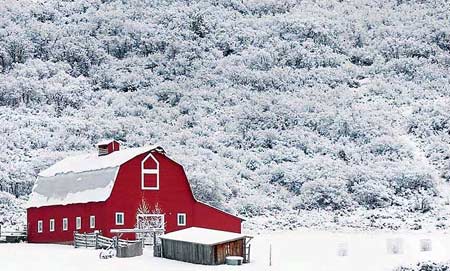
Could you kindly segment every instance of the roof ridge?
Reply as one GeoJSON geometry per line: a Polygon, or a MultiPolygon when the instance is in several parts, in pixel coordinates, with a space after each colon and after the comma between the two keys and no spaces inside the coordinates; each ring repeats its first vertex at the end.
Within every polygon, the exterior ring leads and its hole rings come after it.
{"type": "Polygon", "coordinates": [[[48,168],[42,171],[37,175],[40,177],[48,177],[55,176],[59,174],[65,174],[70,172],[77,173],[101,169],[118,166],[147,151],[156,150],[160,152],[164,152],[164,149],[158,145],[147,145],[145,146],[122,149],[111,153],[107,155],[100,156],[95,152],[81,153],[73,156],[69,156],[57,162],[48,168]]]}

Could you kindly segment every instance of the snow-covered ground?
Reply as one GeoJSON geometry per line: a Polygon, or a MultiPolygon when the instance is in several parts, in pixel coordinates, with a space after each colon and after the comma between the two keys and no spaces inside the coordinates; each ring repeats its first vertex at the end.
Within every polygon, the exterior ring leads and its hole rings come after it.
{"type": "Polygon", "coordinates": [[[47,271],[74,270],[99,270],[158,270],[162,271],[175,270],[293,270],[313,271],[330,270],[336,271],[343,270],[391,270],[395,267],[402,264],[410,264],[425,260],[445,261],[450,259],[450,234],[443,232],[426,233],[422,232],[385,233],[381,232],[361,233],[353,233],[314,231],[305,229],[301,230],[258,235],[252,240],[251,263],[241,266],[207,266],[197,265],[153,257],[151,249],[146,249],[144,256],[126,259],[115,258],[104,260],[98,258],[99,250],[79,248],[75,250],[72,246],[40,244],[0,244],[1,270],[43,270],[47,271]],[[421,242],[424,238],[431,240],[431,251],[421,252],[421,242]],[[397,243],[399,254],[392,254],[389,243],[397,243]],[[269,250],[272,245],[272,266],[269,268],[269,250]]]}

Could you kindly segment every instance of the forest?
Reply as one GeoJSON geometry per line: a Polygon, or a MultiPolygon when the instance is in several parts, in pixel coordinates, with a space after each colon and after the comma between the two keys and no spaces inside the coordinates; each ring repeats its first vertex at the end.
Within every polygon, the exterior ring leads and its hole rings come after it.
{"type": "Polygon", "coordinates": [[[106,138],[116,138],[126,148],[158,143],[167,151],[168,155],[183,165],[197,197],[213,205],[248,218],[286,216],[309,212],[347,213],[397,210],[402,214],[427,214],[437,217],[441,207],[449,204],[449,195],[445,193],[450,181],[450,12],[447,1],[397,0],[328,1],[261,0],[75,0],[21,1],[5,0],[0,6],[0,223],[12,223],[23,218],[25,203],[39,172],[59,160],[78,153],[95,152],[95,143],[106,138]]]}

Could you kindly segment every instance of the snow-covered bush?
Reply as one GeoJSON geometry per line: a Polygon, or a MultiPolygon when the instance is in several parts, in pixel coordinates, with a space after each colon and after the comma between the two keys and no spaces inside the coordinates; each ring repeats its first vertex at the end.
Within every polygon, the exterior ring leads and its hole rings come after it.
{"type": "Polygon", "coordinates": [[[393,203],[394,191],[390,188],[384,183],[379,181],[373,180],[370,180],[359,183],[355,183],[351,188],[352,193],[355,200],[357,202],[362,206],[369,208],[373,208],[386,207],[393,203]]]}
{"type": "MultiPolygon", "coordinates": [[[[213,205],[254,217],[279,212],[296,213],[311,209],[344,210],[362,209],[369,213],[388,208],[409,215],[430,210],[439,204],[437,182],[450,180],[449,89],[449,30],[443,18],[449,17],[448,7],[429,1],[333,1],[326,4],[316,1],[237,1],[231,0],[187,1],[66,1],[48,0],[43,3],[36,1],[7,1],[0,6],[0,168],[0,190],[21,198],[30,192],[37,173],[57,160],[78,152],[95,151],[93,146],[101,138],[114,137],[124,143],[124,148],[158,143],[165,147],[169,155],[184,166],[197,197],[213,205]],[[411,140],[417,148],[411,150],[404,138],[411,140]]],[[[387,228],[399,227],[390,220],[402,220],[399,214],[372,225],[387,228]]]]}
{"type": "Polygon", "coordinates": [[[440,263],[428,261],[429,262],[422,262],[415,264],[417,265],[403,266],[399,267],[393,270],[396,271],[446,271],[450,270],[450,263],[440,263]]]}
{"type": "Polygon", "coordinates": [[[301,190],[300,197],[300,201],[298,205],[299,208],[312,209],[316,209],[323,208],[327,209],[336,210],[351,208],[353,204],[353,202],[347,191],[346,184],[339,180],[324,179],[322,180],[317,180],[304,183],[301,190]]]}

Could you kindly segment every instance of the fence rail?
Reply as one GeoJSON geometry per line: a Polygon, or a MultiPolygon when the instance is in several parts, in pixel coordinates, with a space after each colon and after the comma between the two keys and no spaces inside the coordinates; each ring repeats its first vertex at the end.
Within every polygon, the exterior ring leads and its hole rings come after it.
{"type": "Polygon", "coordinates": [[[22,241],[26,241],[27,237],[27,232],[26,230],[8,231],[2,230],[1,225],[0,226],[0,242],[8,242],[13,243],[22,241]]]}
{"type": "MultiPolygon", "coordinates": [[[[114,243],[116,239],[106,237],[101,235],[101,232],[87,233],[79,233],[75,231],[74,234],[74,248],[80,247],[93,248],[97,249],[104,248],[108,248],[115,247],[114,243]]],[[[115,242],[117,242],[117,246],[121,247],[125,247],[129,245],[136,243],[140,241],[128,240],[119,239],[115,242]]]]}

